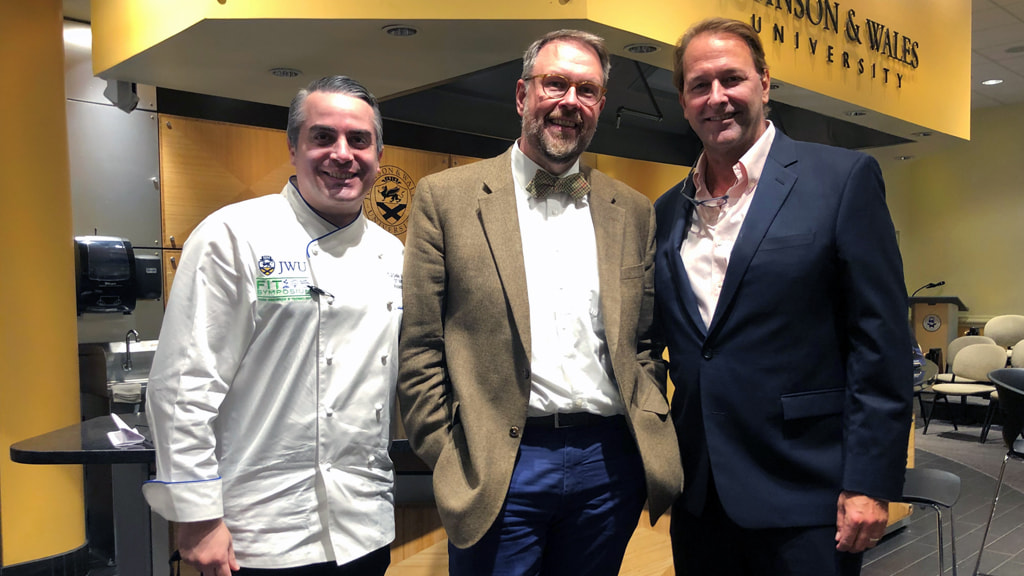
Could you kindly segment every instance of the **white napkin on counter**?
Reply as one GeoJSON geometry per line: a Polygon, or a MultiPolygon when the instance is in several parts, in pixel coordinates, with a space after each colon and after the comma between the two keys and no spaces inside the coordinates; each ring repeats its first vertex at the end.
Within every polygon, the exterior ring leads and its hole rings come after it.
{"type": "Polygon", "coordinates": [[[125,447],[140,444],[146,439],[138,430],[129,426],[116,414],[112,413],[111,416],[119,430],[108,432],[107,434],[113,446],[118,447],[125,447]]]}

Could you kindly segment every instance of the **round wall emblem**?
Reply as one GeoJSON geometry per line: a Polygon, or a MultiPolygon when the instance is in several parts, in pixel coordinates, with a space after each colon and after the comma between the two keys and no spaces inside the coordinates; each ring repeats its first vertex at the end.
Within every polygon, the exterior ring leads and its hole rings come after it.
{"type": "Polygon", "coordinates": [[[926,331],[930,332],[934,332],[940,329],[942,325],[942,320],[938,315],[934,314],[929,314],[923,318],[922,326],[926,331]]]}
{"type": "Polygon", "coordinates": [[[368,217],[386,230],[395,235],[402,235],[407,230],[408,207],[414,191],[415,183],[409,174],[397,166],[384,165],[375,181],[371,191],[364,197],[364,210],[368,217]]]}

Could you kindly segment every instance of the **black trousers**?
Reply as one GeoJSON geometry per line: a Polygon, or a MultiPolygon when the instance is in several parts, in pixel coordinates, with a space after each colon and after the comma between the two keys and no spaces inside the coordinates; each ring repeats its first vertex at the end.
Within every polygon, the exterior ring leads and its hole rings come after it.
{"type": "Polygon", "coordinates": [[[243,568],[234,574],[241,576],[384,576],[390,562],[390,548],[386,546],[343,565],[338,565],[333,562],[329,562],[292,568],[276,569],[243,568]]]}

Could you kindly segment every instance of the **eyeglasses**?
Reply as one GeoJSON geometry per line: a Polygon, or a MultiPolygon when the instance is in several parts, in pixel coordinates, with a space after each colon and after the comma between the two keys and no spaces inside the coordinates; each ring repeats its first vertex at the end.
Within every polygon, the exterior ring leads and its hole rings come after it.
{"type": "Polygon", "coordinates": [[[545,95],[551,99],[560,99],[566,96],[571,86],[576,89],[576,98],[582,104],[589,107],[596,105],[607,92],[605,87],[589,81],[574,82],[561,75],[555,74],[538,74],[523,79],[527,81],[540,78],[540,85],[545,95]]]}
{"type": "Polygon", "coordinates": [[[694,208],[707,207],[721,208],[728,204],[729,196],[725,195],[720,197],[714,197],[699,201],[685,194],[681,195],[696,207],[694,208]]]}

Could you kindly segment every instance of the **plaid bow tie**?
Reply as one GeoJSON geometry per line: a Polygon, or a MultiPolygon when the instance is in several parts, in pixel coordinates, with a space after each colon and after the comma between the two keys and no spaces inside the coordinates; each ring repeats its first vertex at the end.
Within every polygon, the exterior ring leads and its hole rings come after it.
{"type": "Polygon", "coordinates": [[[575,200],[583,199],[592,189],[583,174],[579,172],[563,178],[558,178],[543,170],[538,169],[533,178],[527,185],[526,190],[533,196],[540,199],[552,192],[564,192],[575,200]]]}

